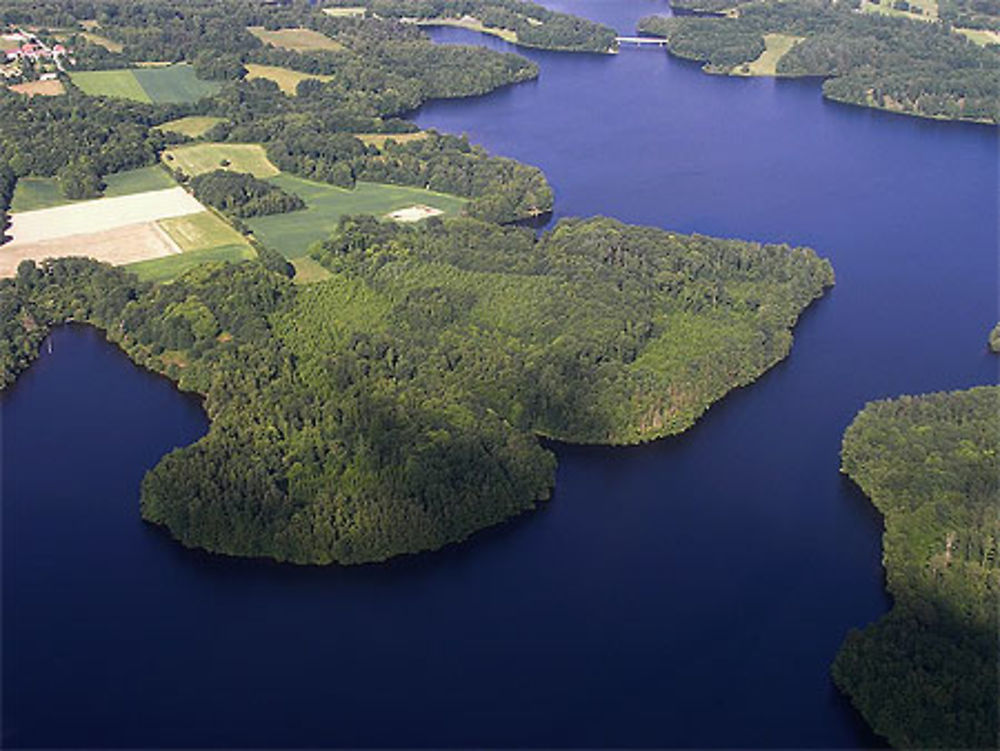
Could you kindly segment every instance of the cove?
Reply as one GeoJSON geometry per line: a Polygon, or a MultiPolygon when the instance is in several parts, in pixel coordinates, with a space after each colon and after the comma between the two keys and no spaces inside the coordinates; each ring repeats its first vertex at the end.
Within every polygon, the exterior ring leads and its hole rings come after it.
{"type": "MultiPolygon", "coordinates": [[[[141,475],[163,452],[196,439],[206,428],[198,404],[132,364],[90,328],[57,330],[52,355],[45,354],[0,401],[3,424],[3,739],[6,746],[433,746],[856,747],[877,744],[829,682],[828,666],[846,630],[873,620],[887,608],[880,564],[880,520],[866,499],[837,473],[840,434],[867,399],[964,387],[997,378],[984,339],[997,314],[997,131],[981,127],[925,122],[822,102],[816,82],[743,81],[709,76],[651,49],[587,57],[519,50],[541,64],[541,79],[484,98],[429,104],[416,115],[420,125],[468,133],[487,148],[540,166],[556,186],[558,215],[600,214],[686,231],[809,244],[833,261],[839,285],[804,315],[790,358],[757,383],[724,399],[687,435],[631,449],[554,446],[560,461],[555,498],[542,510],[444,551],[361,568],[303,568],[221,558],[181,548],[138,518],[141,475]]],[[[636,17],[665,8],[660,0],[576,1],[559,6],[631,31],[636,17]]],[[[434,38],[507,47],[486,37],[446,30],[434,38]]]]}

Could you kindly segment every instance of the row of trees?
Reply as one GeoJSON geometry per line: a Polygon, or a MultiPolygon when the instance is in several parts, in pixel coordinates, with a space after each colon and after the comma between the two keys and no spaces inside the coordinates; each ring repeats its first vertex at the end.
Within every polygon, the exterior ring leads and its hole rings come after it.
{"type": "Polygon", "coordinates": [[[996,748],[998,744],[998,603],[1000,599],[1000,507],[1000,460],[997,449],[1000,426],[1000,387],[985,387],[867,404],[844,434],[841,469],[865,491],[885,518],[884,551],[888,588],[894,599],[893,609],[875,624],[848,635],[833,665],[833,676],[874,729],[899,748],[996,748]]]}
{"type": "Polygon", "coordinates": [[[831,0],[768,0],[741,6],[738,16],[709,18],[684,16],[675,18],[649,17],[640,22],[641,31],[665,36],[672,54],[703,61],[713,70],[724,73],[759,56],[764,49],[764,34],[775,33],[804,37],[777,62],[777,75],[825,77],[824,96],[838,101],[925,116],[986,121],[1000,124],[1000,47],[980,47],[950,30],[949,25],[854,12],[849,5],[831,0]]]}

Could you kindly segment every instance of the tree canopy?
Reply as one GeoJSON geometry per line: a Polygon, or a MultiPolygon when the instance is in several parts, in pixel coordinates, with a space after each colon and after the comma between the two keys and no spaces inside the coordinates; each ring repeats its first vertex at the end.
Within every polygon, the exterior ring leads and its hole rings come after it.
{"type": "Polygon", "coordinates": [[[417,228],[359,216],[343,220],[337,233],[314,250],[332,278],[301,288],[255,262],[199,267],[169,285],[141,284],[127,272],[80,259],[23,264],[16,279],[0,282],[4,337],[0,358],[4,384],[28,364],[48,328],[71,318],[99,326],[135,360],[204,395],[212,429],[200,442],[167,455],[148,475],[142,487],[143,517],[165,526],[184,544],[218,552],[306,563],[356,563],[439,547],[532,507],[547,496],[554,480],[554,460],[535,435],[585,442],[632,443],[681,432],[727,391],[752,381],[788,353],[794,320],[833,281],[830,266],[809,250],[682,235],[602,219],[565,221],[539,239],[533,231],[466,218],[429,220],[417,228]]]}
{"type": "Polygon", "coordinates": [[[899,748],[996,748],[998,744],[998,604],[1000,600],[1000,508],[997,504],[1000,478],[1000,386],[875,402],[866,406],[844,434],[841,470],[856,482],[885,517],[884,554],[888,588],[895,602],[891,611],[873,625],[848,635],[833,666],[833,677],[877,732],[899,748]]]}
{"type": "Polygon", "coordinates": [[[764,51],[766,34],[781,34],[802,38],[777,62],[777,75],[824,77],[823,92],[828,99],[927,117],[1000,123],[1000,46],[981,47],[952,31],[948,23],[932,23],[855,11],[857,4],[838,0],[762,0],[739,5],[738,12],[724,17],[646,17],[638,24],[641,31],[666,37],[669,51],[681,57],[703,61],[710,72],[727,72],[757,58],[764,51]]]}

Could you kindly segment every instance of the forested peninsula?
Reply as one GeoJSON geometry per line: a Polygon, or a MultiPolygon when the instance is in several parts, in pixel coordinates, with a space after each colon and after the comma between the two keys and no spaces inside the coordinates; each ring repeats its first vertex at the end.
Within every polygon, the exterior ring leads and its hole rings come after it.
{"type": "Polygon", "coordinates": [[[996,748],[998,744],[998,603],[1000,599],[1000,509],[996,503],[1000,489],[1000,386],[876,402],[866,406],[844,434],[841,469],[861,487],[885,518],[884,557],[888,587],[894,601],[891,611],[866,629],[850,632],[833,665],[833,677],[876,731],[898,748],[996,748]]]}
{"type": "MultiPolygon", "coordinates": [[[[640,20],[641,32],[665,37],[670,54],[704,63],[708,72],[824,78],[823,95],[831,100],[929,118],[1000,123],[1000,44],[978,44],[955,31],[949,18],[916,20],[904,13],[896,15],[860,11],[863,0],[759,0],[747,3],[723,2],[730,12],[714,17],[681,16],[672,18],[653,16],[640,20]]],[[[1000,23],[1000,10],[985,2],[978,15],[961,17],[968,23],[989,24],[991,19],[1000,23]]],[[[712,2],[707,9],[722,10],[712,2]]]]}
{"type": "MultiPolygon", "coordinates": [[[[63,71],[67,92],[50,98],[0,91],[0,199],[45,207],[115,191],[168,189],[204,209],[184,232],[222,237],[204,256],[193,250],[137,264],[136,271],[158,265],[152,277],[82,258],[21,262],[14,278],[0,281],[0,388],[8,385],[29,365],[50,328],[72,320],[98,326],[135,361],[202,395],[212,426],[203,440],[168,455],[144,478],[141,513],[189,547],[301,563],[360,563],[439,547],[526,510],[550,495],[555,459],[538,439],[610,444],[636,443],[682,432],[730,389],[749,384],[788,353],[796,318],[834,281],[831,266],[811,250],[678,234],[604,219],[564,220],[542,236],[511,223],[550,211],[554,194],[540,169],[488,154],[463,137],[418,131],[404,116],[429,98],[476,95],[538,74],[529,60],[480,48],[433,45],[417,26],[371,11],[242,0],[193,0],[182,7],[154,0],[12,0],[1,10],[5,23],[35,27],[40,41],[64,39],[89,77],[63,71]],[[361,213],[329,223],[325,216],[356,193],[389,194],[400,185],[450,208],[413,225],[361,213]],[[306,225],[312,249],[286,239],[306,225]],[[289,218],[282,231],[259,229],[274,218],[289,218]]],[[[489,5],[523,15],[532,29],[594,29],[522,2],[489,5]]],[[[439,13],[482,13],[487,4],[440,4],[439,13]]]]}
{"type": "Polygon", "coordinates": [[[256,263],[203,265],[170,284],[143,284],[126,271],[78,258],[21,266],[16,279],[0,282],[4,384],[28,365],[49,328],[69,320],[92,322],[136,361],[177,380],[181,388],[203,393],[212,428],[205,438],[162,459],[142,484],[142,516],[166,527],[183,544],[223,553],[306,563],[358,563],[439,547],[527,509],[548,496],[554,480],[554,459],[535,436],[594,443],[634,443],[682,431],[729,389],[751,382],[788,352],[794,320],[833,281],[830,265],[808,250],[681,235],[602,219],[563,221],[539,240],[529,228],[506,228],[474,219],[430,220],[415,228],[358,216],[344,221],[339,231],[314,251],[333,276],[304,288],[256,263]]]}
{"type": "Polygon", "coordinates": [[[492,34],[521,46],[563,51],[608,53],[616,48],[616,32],[608,27],[583,18],[552,11],[540,5],[522,0],[335,0],[327,12],[334,15],[361,8],[373,17],[392,18],[430,25],[436,24],[457,26],[492,34]]]}

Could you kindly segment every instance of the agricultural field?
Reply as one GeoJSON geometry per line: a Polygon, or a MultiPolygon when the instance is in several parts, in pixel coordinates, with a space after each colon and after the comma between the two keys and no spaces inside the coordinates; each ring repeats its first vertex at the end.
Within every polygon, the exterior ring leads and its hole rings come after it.
{"type": "Polygon", "coordinates": [[[330,75],[308,74],[276,66],[248,63],[244,66],[248,72],[246,78],[250,80],[262,78],[270,80],[276,83],[281,91],[292,96],[296,95],[298,85],[301,81],[310,79],[324,81],[330,81],[334,77],[330,75]]]}
{"type": "Polygon", "coordinates": [[[199,138],[219,122],[223,122],[224,118],[207,116],[188,116],[166,122],[156,127],[157,131],[172,132],[192,138],[199,138]]]}
{"type": "Polygon", "coordinates": [[[33,81],[17,84],[10,86],[10,90],[30,97],[35,95],[48,96],[56,96],[64,94],[66,90],[62,82],[58,79],[33,81]]]}
{"type": "MultiPolygon", "coordinates": [[[[175,187],[176,183],[169,174],[158,165],[131,170],[104,176],[105,187],[104,197],[116,197],[175,187]]],[[[55,178],[40,178],[26,177],[17,182],[11,206],[12,212],[24,212],[81,202],[66,198],[61,192],[55,178]]]]}
{"type": "Polygon", "coordinates": [[[319,50],[334,51],[344,50],[344,46],[315,30],[304,28],[294,28],[274,30],[268,30],[260,26],[248,27],[248,31],[266,44],[283,49],[299,52],[306,52],[319,50]]]}
{"type": "Polygon", "coordinates": [[[127,264],[145,259],[171,256],[179,252],[176,246],[155,222],[140,222],[119,227],[61,237],[46,238],[24,243],[10,243],[0,246],[0,277],[11,277],[15,275],[18,264],[23,260],[40,261],[47,258],[68,257],[90,257],[115,265],[127,264]]]}
{"type": "Polygon", "coordinates": [[[11,214],[11,225],[8,233],[12,238],[5,248],[76,235],[106,231],[120,227],[201,212],[206,209],[180,186],[175,187],[115,197],[109,197],[77,202],[55,207],[11,214]]]}
{"type": "Polygon", "coordinates": [[[249,247],[247,240],[236,230],[224,220],[210,210],[197,213],[160,220],[159,224],[183,252],[199,251],[233,245],[241,245],[249,247]]]}
{"type": "Polygon", "coordinates": [[[199,213],[161,220],[157,224],[175,244],[180,253],[131,264],[129,269],[135,272],[143,279],[151,281],[167,281],[202,263],[213,261],[236,262],[255,257],[256,253],[243,236],[212,211],[203,211],[199,213]]]}
{"type": "Polygon", "coordinates": [[[799,42],[804,38],[778,33],[764,34],[765,50],[757,59],[736,68],[731,72],[735,75],[750,76],[777,76],[777,65],[781,58],[799,42]]]}
{"type": "Polygon", "coordinates": [[[461,213],[466,199],[416,188],[359,182],[355,189],[348,190],[280,173],[269,180],[286,191],[299,195],[307,204],[307,209],[289,213],[252,218],[246,222],[260,241],[293,260],[303,257],[312,243],[326,238],[336,227],[341,215],[367,213],[382,217],[391,212],[417,205],[427,206],[447,214],[461,213]]]}
{"type": "Polygon", "coordinates": [[[82,71],[71,73],[71,79],[84,93],[94,96],[105,96],[123,98],[146,103],[184,103],[193,102],[217,92],[222,84],[197,78],[192,66],[183,63],[173,65],[94,71],[82,71]]]}
{"type": "Polygon", "coordinates": [[[182,145],[166,149],[160,157],[172,169],[178,169],[191,177],[223,168],[238,172],[250,173],[259,178],[268,178],[279,174],[279,170],[268,160],[264,147],[259,144],[200,143],[182,145]]]}
{"type": "Polygon", "coordinates": [[[231,245],[222,247],[179,253],[128,264],[128,268],[144,281],[165,282],[173,280],[196,266],[209,262],[235,262],[255,258],[257,254],[247,245],[231,245]]]}

